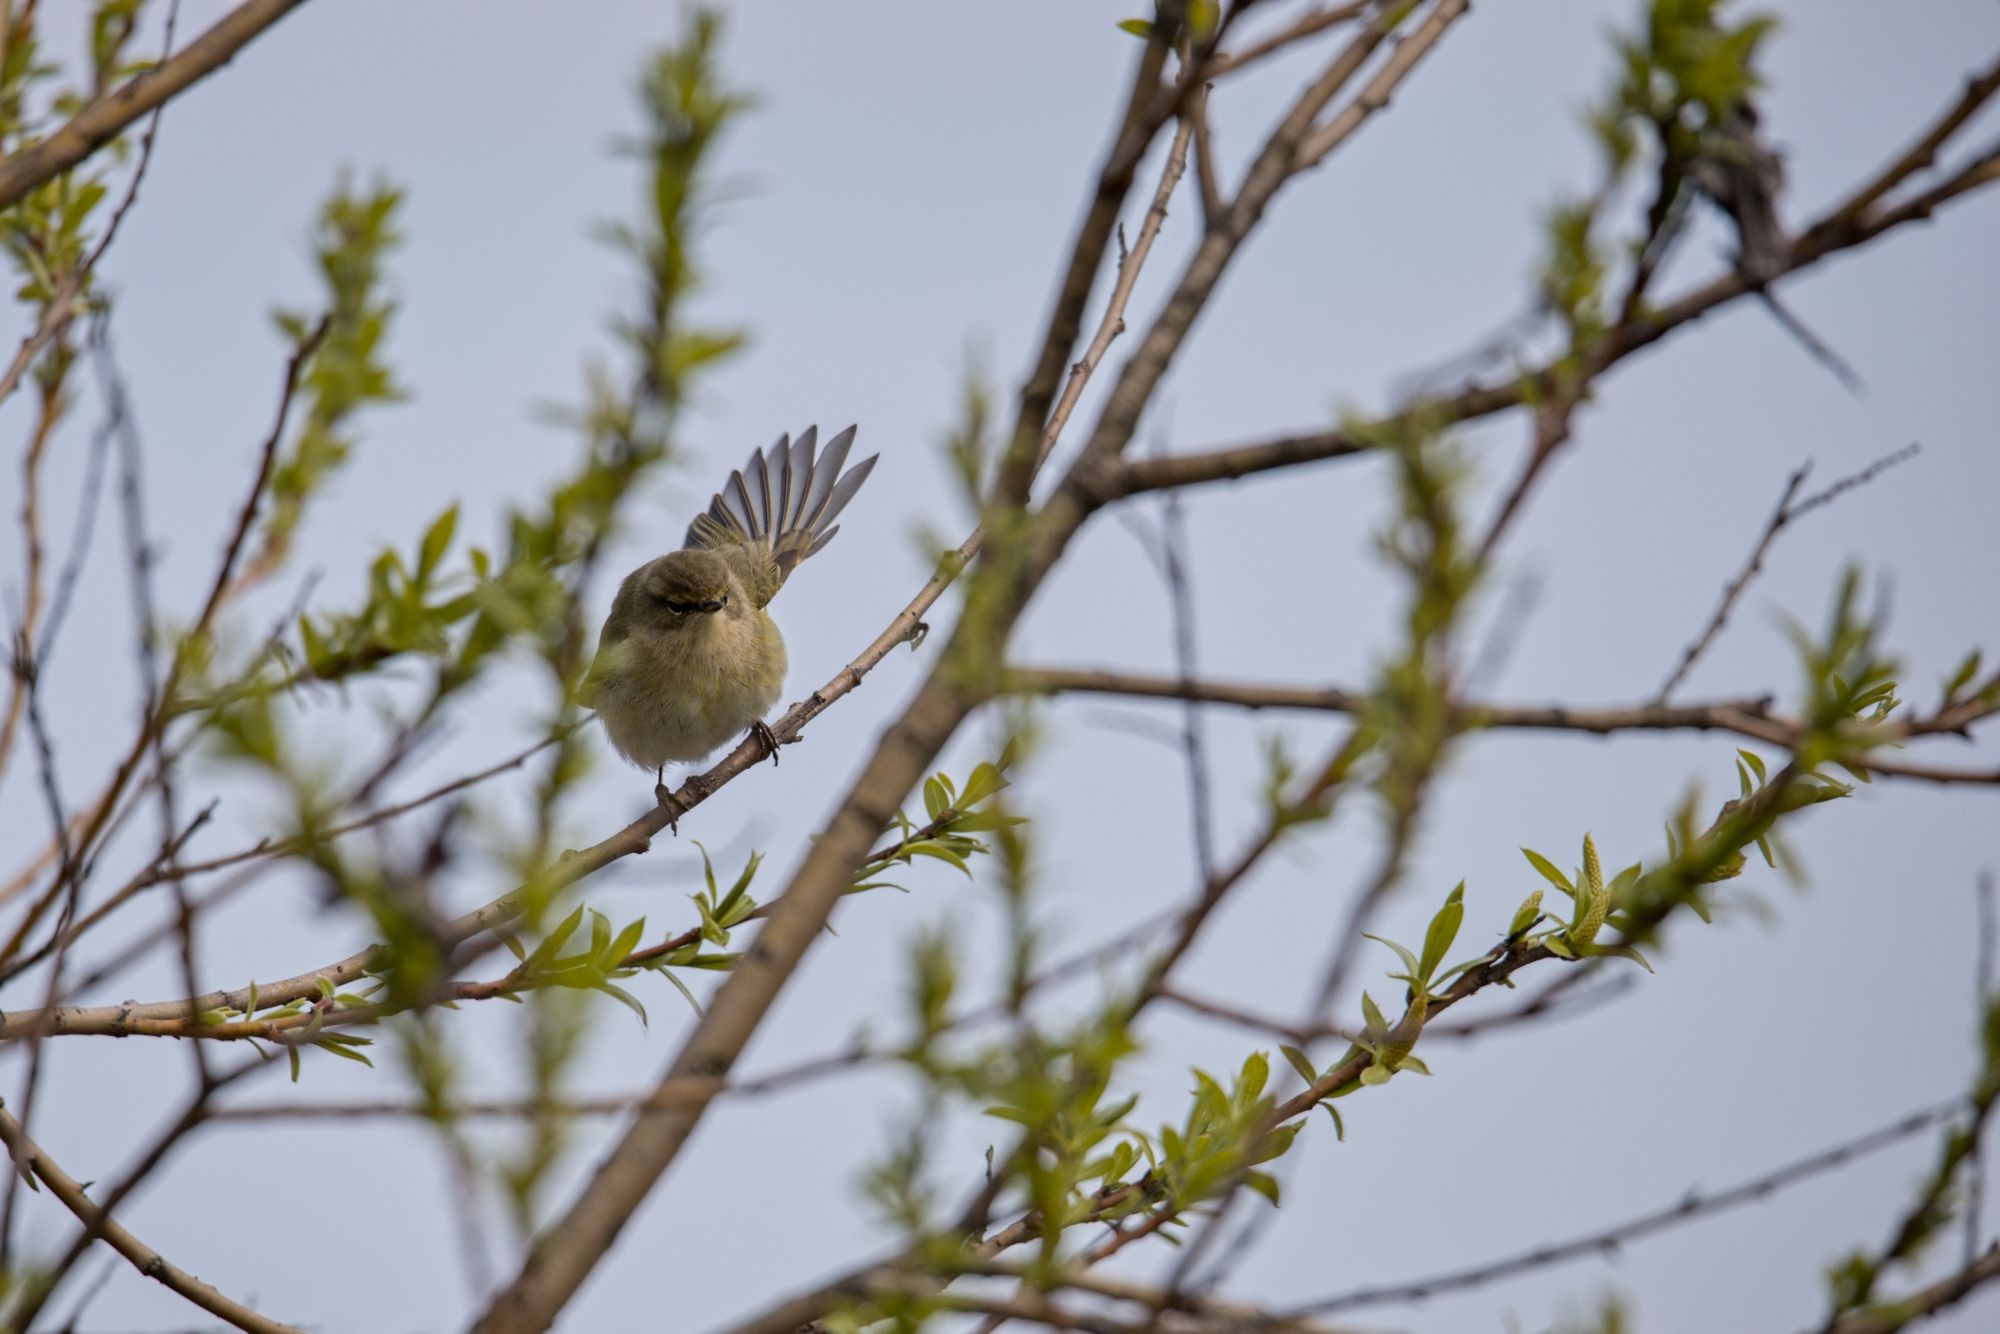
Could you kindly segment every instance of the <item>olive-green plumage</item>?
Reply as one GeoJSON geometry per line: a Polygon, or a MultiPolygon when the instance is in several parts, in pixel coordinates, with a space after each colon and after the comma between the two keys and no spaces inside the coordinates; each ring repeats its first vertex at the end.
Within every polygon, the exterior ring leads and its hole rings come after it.
{"type": "Polygon", "coordinates": [[[838,529],[832,522],[872,470],[874,455],[841,474],[856,432],[850,426],[815,459],[816,428],[809,428],[793,443],[786,436],[734,474],[690,528],[684,549],[663,555],[631,572],[619,587],[581,694],[584,703],[596,708],[614,748],[630,762],[660,772],[668,762],[699,760],[746,730],[761,731],[764,716],[780,699],[787,663],[782,635],[765,609],[796,565],[822,548],[838,529]]]}

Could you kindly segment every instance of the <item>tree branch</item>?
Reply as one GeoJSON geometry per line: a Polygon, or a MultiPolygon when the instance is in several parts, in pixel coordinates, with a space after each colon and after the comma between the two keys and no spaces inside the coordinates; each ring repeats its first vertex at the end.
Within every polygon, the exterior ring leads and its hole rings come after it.
{"type": "MultiPolygon", "coordinates": [[[[1372,451],[1374,432],[1335,428],[1191,454],[1131,460],[1092,479],[1092,495],[1102,503],[1150,490],[1238,479],[1266,471],[1372,451]]],[[[1876,211],[1836,209],[1795,237],[1779,277],[1801,272],[1832,256],[1862,246],[1908,223],[1929,218],[1939,208],[2000,178],[2000,147],[1980,155],[1941,182],[1900,205],[1876,211]]],[[[1593,346],[1584,361],[1583,376],[1591,380],[1635,353],[1756,289],[1744,276],[1732,271],[1701,284],[1667,305],[1618,324],[1593,346]]],[[[1392,420],[1422,419],[1433,423],[1464,424],[1544,398],[1556,389],[1557,362],[1489,385],[1471,385],[1453,394],[1423,397],[1396,414],[1392,420]]],[[[1938,123],[1957,128],[1956,107],[1938,123]]]]}
{"type": "Polygon", "coordinates": [[[305,0],[246,0],[176,55],[153,69],[136,75],[113,91],[87,105],[49,137],[0,160],[0,210],[16,204],[33,189],[78,164],[134,122],[225,64],[242,48],[305,0]]]}
{"type": "Polygon", "coordinates": [[[1303,1303],[1291,1309],[1294,1314],[1325,1314],[1376,1305],[1421,1302],[1432,1297],[1470,1289],[1577,1258],[1594,1255],[1614,1256],[1629,1242],[1747,1204],[1760,1202],[1790,1185],[1842,1167],[1951,1119],[1963,1108],[1963,1098],[1955,1098],[1787,1164],[1762,1175],[1709,1194],[1691,1190],[1681,1200],[1598,1231],[1526,1250],[1499,1260],[1397,1284],[1366,1287],[1303,1303]]]}
{"type": "Polygon", "coordinates": [[[1792,473],[1771,516],[1741,570],[1725,588],[1716,609],[1700,634],[1689,644],[1655,696],[1655,703],[1664,704],[1724,627],[1737,601],[1762,568],[1763,561],[1779,535],[1788,525],[1805,514],[1829,504],[1848,491],[1867,484],[1884,471],[1915,456],[1921,447],[1914,443],[1871,463],[1866,469],[1839,480],[1823,490],[1794,503],[1794,498],[1810,473],[1809,461],[1792,473]]]}
{"type": "Polygon", "coordinates": [[[90,1231],[94,1231],[140,1273],[247,1334],[304,1334],[299,1329],[272,1319],[233,1300],[172,1263],[117,1222],[88,1198],[83,1186],[68,1175],[27,1136],[13,1116],[0,1105],[0,1142],[4,1142],[20,1172],[31,1173],[90,1231]]]}

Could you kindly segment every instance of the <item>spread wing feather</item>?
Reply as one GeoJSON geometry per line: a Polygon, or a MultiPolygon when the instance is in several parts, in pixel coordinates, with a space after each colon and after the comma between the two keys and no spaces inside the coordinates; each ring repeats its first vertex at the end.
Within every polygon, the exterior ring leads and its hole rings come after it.
{"type": "Polygon", "coordinates": [[[767,450],[753,452],[745,466],[735,472],[688,529],[685,547],[713,549],[734,561],[749,593],[760,607],[769,601],[797,565],[822,549],[838,530],[833,522],[867,478],[878,457],[873,455],[842,473],[857,432],[852,426],[835,435],[815,457],[816,427],[810,427],[794,441],[783,435],[767,450]]]}

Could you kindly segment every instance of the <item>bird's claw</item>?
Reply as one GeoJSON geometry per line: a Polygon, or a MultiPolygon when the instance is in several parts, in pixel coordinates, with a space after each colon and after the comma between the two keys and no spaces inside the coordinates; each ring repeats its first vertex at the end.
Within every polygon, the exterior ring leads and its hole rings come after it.
{"type": "Polygon", "coordinates": [[[779,742],[773,730],[763,720],[754,720],[750,726],[750,735],[756,738],[764,747],[768,756],[774,765],[779,761],[779,742]]]}
{"type": "Polygon", "coordinates": [[[668,828],[677,836],[677,819],[687,810],[675,798],[672,792],[664,781],[656,782],[655,797],[660,807],[666,814],[668,828]]]}

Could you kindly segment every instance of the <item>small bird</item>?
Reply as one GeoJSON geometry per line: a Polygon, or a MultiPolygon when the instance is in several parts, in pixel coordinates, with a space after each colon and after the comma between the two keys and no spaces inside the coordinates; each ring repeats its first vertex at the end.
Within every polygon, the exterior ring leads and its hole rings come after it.
{"type": "Polygon", "coordinates": [[[699,760],[748,729],[777,761],[777,742],[763,718],[779,699],[788,665],[784,641],[766,607],[798,564],[822,549],[838,531],[833,522],[869,475],[878,457],[873,455],[841,473],[857,430],[850,425],[815,456],[816,428],[807,428],[795,442],[783,435],[766,451],[754,452],[690,526],[683,549],[658,557],[630,573],[621,584],[601,633],[597,653],[578,694],[582,703],[596,709],[614,748],[629,762],[656,770],[656,796],[674,826],[681,812],[663,779],[667,762],[699,760]]]}

